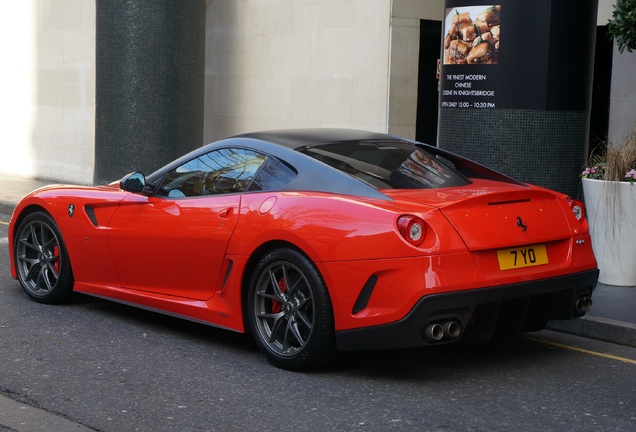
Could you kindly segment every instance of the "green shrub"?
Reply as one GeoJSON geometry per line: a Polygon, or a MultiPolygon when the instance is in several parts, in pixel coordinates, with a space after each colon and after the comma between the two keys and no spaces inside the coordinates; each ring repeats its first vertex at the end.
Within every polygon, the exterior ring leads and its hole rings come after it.
{"type": "Polygon", "coordinates": [[[636,48],[636,0],[617,0],[617,3],[614,7],[613,18],[608,21],[608,32],[616,41],[620,54],[626,49],[629,52],[636,48]]]}

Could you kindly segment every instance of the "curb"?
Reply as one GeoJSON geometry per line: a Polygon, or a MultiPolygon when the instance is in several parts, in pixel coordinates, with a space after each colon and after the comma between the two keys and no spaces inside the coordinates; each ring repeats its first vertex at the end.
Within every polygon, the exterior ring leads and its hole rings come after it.
{"type": "Polygon", "coordinates": [[[632,347],[636,347],[636,324],[628,323],[601,317],[587,316],[580,318],[571,320],[559,321],[550,321],[545,329],[585,337],[632,347]]]}
{"type": "Polygon", "coordinates": [[[59,431],[90,432],[95,430],[78,423],[74,422],[59,414],[52,413],[47,411],[10,398],[0,394],[0,430],[13,431],[44,431],[55,432],[59,431]]]}

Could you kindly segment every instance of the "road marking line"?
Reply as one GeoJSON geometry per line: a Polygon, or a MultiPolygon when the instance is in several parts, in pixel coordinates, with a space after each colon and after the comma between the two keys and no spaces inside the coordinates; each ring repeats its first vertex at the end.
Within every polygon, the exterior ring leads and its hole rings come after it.
{"type": "Polygon", "coordinates": [[[588,350],[572,346],[529,337],[524,336],[521,338],[531,341],[556,347],[579,352],[609,359],[619,361],[636,365],[636,360],[626,358],[598,352],[588,350]]]}
{"type": "Polygon", "coordinates": [[[9,225],[9,223],[7,222],[0,221],[0,224],[5,225],[9,225]]]}

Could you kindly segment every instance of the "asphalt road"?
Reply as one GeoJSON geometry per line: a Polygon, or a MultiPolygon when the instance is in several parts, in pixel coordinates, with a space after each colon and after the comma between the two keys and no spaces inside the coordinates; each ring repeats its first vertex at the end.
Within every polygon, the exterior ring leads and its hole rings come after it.
{"type": "Polygon", "coordinates": [[[345,356],[328,369],[312,373],[294,373],[276,369],[265,361],[249,337],[171,318],[98,299],[80,296],[70,305],[49,306],[32,303],[9,275],[6,235],[8,216],[0,214],[0,431],[276,431],[538,431],[636,431],[636,349],[546,331],[516,338],[503,345],[461,345],[401,351],[362,353],[345,356]]]}

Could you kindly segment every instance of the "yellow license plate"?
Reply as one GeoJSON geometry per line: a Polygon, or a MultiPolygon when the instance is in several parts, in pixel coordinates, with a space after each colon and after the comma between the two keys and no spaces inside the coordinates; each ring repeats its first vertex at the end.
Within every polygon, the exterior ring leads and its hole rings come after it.
{"type": "Polygon", "coordinates": [[[506,270],[534,266],[548,264],[548,259],[545,245],[532,245],[534,246],[506,249],[497,251],[497,254],[500,270],[506,270]]]}

